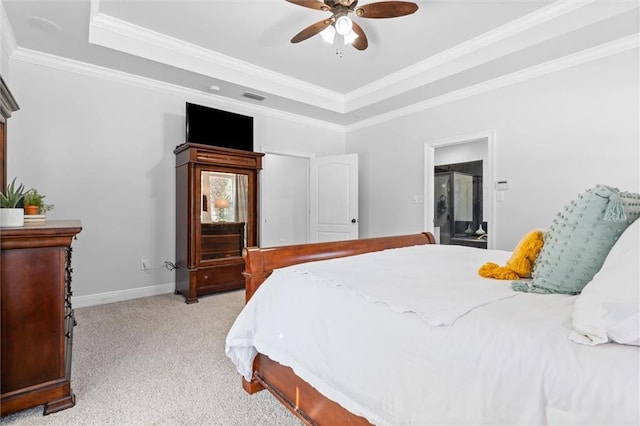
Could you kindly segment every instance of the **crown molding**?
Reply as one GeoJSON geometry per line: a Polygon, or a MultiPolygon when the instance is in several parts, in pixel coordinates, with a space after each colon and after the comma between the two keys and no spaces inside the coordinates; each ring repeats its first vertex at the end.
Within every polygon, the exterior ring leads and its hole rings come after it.
{"type": "Polygon", "coordinates": [[[6,54],[9,58],[17,48],[17,43],[11,26],[8,20],[4,6],[1,0],[0,1],[0,42],[2,49],[6,54]]]}
{"type": "Polygon", "coordinates": [[[344,113],[344,95],[287,76],[201,47],[127,22],[95,11],[92,3],[91,19],[89,25],[89,42],[98,45],[186,70],[221,79],[257,90],[276,94],[297,101],[317,106],[335,112],[344,113]]]}
{"type": "Polygon", "coordinates": [[[345,113],[369,106],[395,96],[533,45],[545,39],[553,38],[593,23],[635,6],[627,0],[614,0],[604,14],[599,6],[600,0],[556,1],[529,14],[438,54],[426,60],[363,86],[344,95],[287,76],[150,30],[99,12],[100,0],[92,0],[89,29],[89,42],[151,60],[269,93],[338,113],[345,113]],[[564,25],[553,25],[561,21],[564,25]]]}
{"type": "Polygon", "coordinates": [[[543,41],[558,37],[580,28],[587,26],[637,7],[635,2],[627,0],[614,0],[608,4],[607,11],[602,11],[600,0],[564,1],[560,0],[524,16],[462,43],[427,59],[346,94],[345,112],[353,111],[381,101],[404,92],[423,86],[506,55],[532,46],[543,41]]]}
{"type": "Polygon", "coordinates": [[[457,59],[525,31],[533,27],[549,21],[591,3],[596,0],[585,0],[581,2],[553,3],[527,15],[510,22],[457,45],[447,50],[432,56],[425,60],[403,69],[364,86],[347,94],[347,98],[357,98],[368,92],[379,90],[399,80],[404,80],[427,72],[437,67],[457,59]]]}
{"type": "Polygon", "coordinates": [[[219,105],[253,112],[292,121],[300,122],[334,131],[347,132],[365,128],[408,115],[426,110],[535,78],[622,52],[640,47],[640,39],[637,33],[626,37],[567,56],[462,89],[403,108],[346,126],[339,125],[273,109],[254,105],[175,85],[82,62],[21,48],[16,49],[10,59],[117,82],[171,94],[208,103],[213,100],[219,105]]]}
{"type": "Polygon", "coordinates": [[[360,129],[447,104],[477,95],[536,78],[616,54],[640,47],[640,34],[635,34],[597,46],[515,72],[458,90],[384,114],[347,126],[347,132],[360,129]]]}
{"type": "Polygon", "coordinates": [[[494,79],[480,83],[388,113],[369,118],[348,126],[344,126],[256,105],[249,104],[208,93],[103,67],[22,48],[16,48],[10,59],[103,79],[171,94],[208,103],[214,101],[218,105],[265,115],[302,123],[334,131],[347,132],[360,129],[464,99],[473,96],[542,76],[632,49],[638,49],[640,45],[640,38],[637,33],[617,40],[494,79]]]}
{"type": "Polygon", "coordinates": [[[16,61],[33,64],[50,68],[114,82],[174,95],[182,98],[209,104],[214,103],[217,107],[228,108],[255,114],[261,114],[286,120],[304,123],[311,126],[341,132],[345,131],[344,126],[262,106],[250,104],[236,100],[197,90],[112,69],[24,48],[17,48],[9,59],[16,61]]]}

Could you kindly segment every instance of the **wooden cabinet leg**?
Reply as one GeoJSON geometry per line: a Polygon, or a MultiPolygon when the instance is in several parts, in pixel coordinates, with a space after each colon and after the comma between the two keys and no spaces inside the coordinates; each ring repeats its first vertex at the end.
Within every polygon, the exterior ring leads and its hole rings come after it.
{"type": "Polygon", "coordinates": [[[44,406],[44,410],[43,415],[47,415],[75,406],[75,394],[71,393],[70,395],[60,399],[46,403],[44,406]]]}
{"type": "Polygon", "coordinates": [[[243,388],[247,393],[252,394],[253,394],[260,391],[264,389],[264,386],[255,379],[251,381],[247,381],[246,379],[242,378],[242,384],[243,388]]]}

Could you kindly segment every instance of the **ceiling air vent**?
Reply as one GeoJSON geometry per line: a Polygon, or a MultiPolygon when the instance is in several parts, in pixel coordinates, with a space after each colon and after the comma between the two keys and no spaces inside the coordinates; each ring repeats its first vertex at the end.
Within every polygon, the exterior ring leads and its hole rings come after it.
{"type": "Polygon", "coordinates": [[[264,101],[262,100],[267,99],[265,97],[254,93],[249,92],[245,92],[243,95],[244,97],[259,101],[264,101]]]}

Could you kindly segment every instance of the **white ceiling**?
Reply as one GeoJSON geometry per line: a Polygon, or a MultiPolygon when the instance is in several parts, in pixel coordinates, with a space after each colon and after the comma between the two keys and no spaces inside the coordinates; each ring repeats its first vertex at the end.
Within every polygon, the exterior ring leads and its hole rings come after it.
{"type": "MultiPolygon", "coordinates": [[[[41,52],[174,84],[218,96],[298,114],[341,125],[349,125],[429,102],[521,73],[623,40],[637,40],[639,29],[639,0],[417,0],[419,8],[415,14],[391,19],[365,19],[354,17],[368,36],[369,48],[361,52],[350,46],[328,45],[318,35],[295,45],[289,40],[305,27],[331,15],[278,0],[1,0],[15,41],[7,42],[16,58],[41,52]],[[261,102],[242,97],[246,91],[267,97],[261,102]],[[221,91],[212,91],[210,86],[219,86],[221,91]]],[[[375,1],[361,0],[360,6],[375,1]]]]}

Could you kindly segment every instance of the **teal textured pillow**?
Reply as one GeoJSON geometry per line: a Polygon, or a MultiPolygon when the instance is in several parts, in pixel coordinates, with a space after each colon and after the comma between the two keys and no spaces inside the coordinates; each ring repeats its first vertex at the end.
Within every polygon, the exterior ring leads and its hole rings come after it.
{"type": "Polygon", "coordinates": [[[640,194],[635,193],[621,192],[618,189],[603,185],[598,185],[581,194],[557,215],[545,236],[544,245],[534,265],[531,281],[512,282],[512,288],[518,291],[538,293],[555,293],[578,294],[600,269],[611,248],[625,229],[640,216],[640,194]]]}

